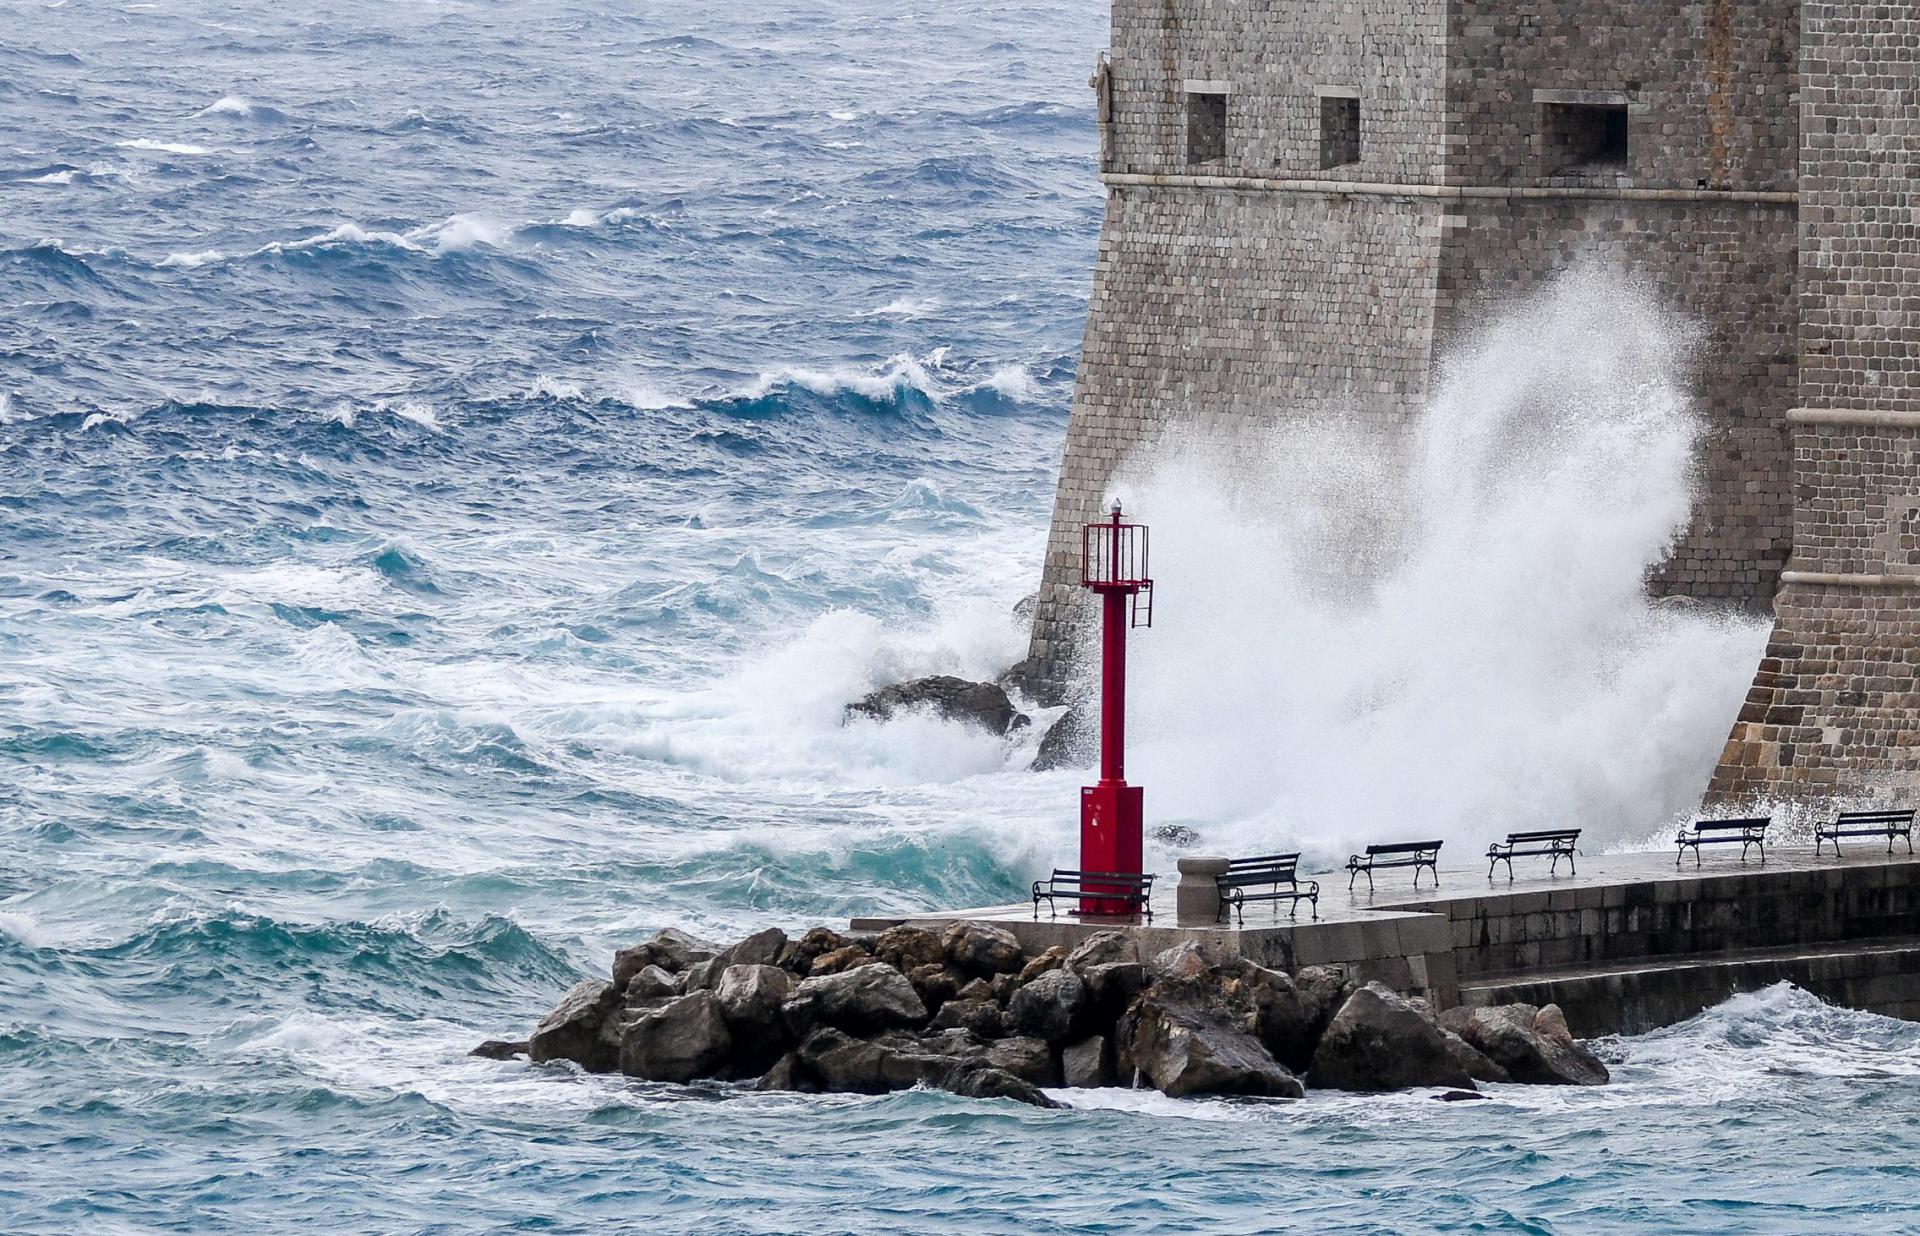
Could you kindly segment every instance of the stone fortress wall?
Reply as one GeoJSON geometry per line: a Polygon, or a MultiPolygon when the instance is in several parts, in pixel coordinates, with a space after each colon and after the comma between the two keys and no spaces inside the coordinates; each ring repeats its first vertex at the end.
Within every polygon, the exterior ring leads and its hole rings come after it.
{"type": "Polygon", "coordinates": [[[1799,169],[1799,404],[1791,413],[1795,510],[1792,554],[1775,607],[1775,625],[1762,666],[1728,741],[1708,797],[1717,802],[1896,792],[1920,784],[1920,213],[1920,11],[1912,5],[1866,5],[1808,0],[1802,5],[1802,138],[1799,169]]]}
{"type": "Polygon", "coordinates": [[[1914,291],[1887,263],[1902,241],[1913,268],[1914,54],[1911,26],[1910,9],[1760,0],[1655,5],[1643,0],[1307,0],[1114,0],[1110,69],[1095,78],[1105,95],[1101,168],[1110,197],[1026,675],[1070,693],[1085,610],[1077,585],[1079,525],[1098,517],[1120,459],[1180,435],[1325,416],[1394,436],[1417,415],[1448,340],[1475,325],[1488,302],[1517,295],[1589,252],[1622,264],[1706,328],[1692,383],[1710,421],[1694,518],[1650,589],[1766,612],[1794,552],[1770,657],[1730,743],[1713,794],[1845,790],[1894,759],[1883,749],[1914,737],[1914,629],[1903,585],[1818,582],[1838,573],[1920,579],[1920,513],[1900,532],[1920,418],[1920,374],[1902,332],[1920,332],[1914,291]],[[1874,415],[1845,425],[1803,410],[1838,407],[1874,415]]]}

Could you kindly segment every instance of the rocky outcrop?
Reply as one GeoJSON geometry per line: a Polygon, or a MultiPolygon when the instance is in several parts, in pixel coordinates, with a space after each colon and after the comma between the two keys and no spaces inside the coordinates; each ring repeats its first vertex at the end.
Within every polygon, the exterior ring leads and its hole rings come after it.
{"type": "Polygon", "coordinates": [[[538,1024],[528,1041],[529,1057],[536,1063],[558,1060],[571,1060],[592,1072],[611,1072],[617,1065],[617,1046],[608,1044],[601,1036],[602,1025],[620,1004],[622,993],[613,983],[601,980],[585,980],[570,989],[555,1008],[538,1024]]]}
{"type": "Polygon", "coordinates": [[[1449,1049],[1439,1024],[1423,1010],[1379,983],[1369,983],[1353,992],[1328,1024],[1312,1056],[1308,1079],[1314,1086],[1353,1091],[1376,1091],[1422,1087],[1473,1088],[1472,1079],[1449,1049]]]}
{"type": "Polygon", "coordinates": [[[875,964],[833,974],[806,978],[781,1008],[786,1027],[797,1037],[805,1036],[820,1024],[858,1033],[921,1025],[928,1021],[929,1013],[907,977],[888,965],[875,964]]]}
{"type": "Polygon", "coordinates": [[[1305,1090],[1291,1072],[1277,1062],[1249,1032],[1225,1019],[1218,1008],[1194,1001],[1190,994],[1157,983],[1137,998],[1116,1027],[1116,1053],[1124,1082],[1128,1073],[1139,1074],[1164,1093],[1174,1097],[1202,1094],[1254,1095],[1299,1098],[1305,1090]]]}
{"type": "Polygon", "coordinates": [[[941,718],[973,724],[999,737],[1030,724],[1031,719],[1016,709],[1004,688],[994,683],[972,682],[951,676],[938,675],[885,686],[846,706],[847,716],[865,716],[884,721],[905,710],[925,710],[941,718]]]}
{"type": "Polygon", "coordinates": [[[1068,709],[1052,722],[1040,743],[1035,757],[1029,765],[1030,771],[1044,772],[1067,768],[1082,768],[1092,765],[1097,746],[1097,730],[1089,723],[1086,710],[1077,705],[1068,709]]]}
{"type": "Polygon", "coordinates": [[[698,963],[710,959],[721,951],[719,946],[675,929],[670,928],[660,932],[651,940],[616,953],[613,968],[613,983],[624,989],[632,977],[648,966],[656,966],[669,973],[682,973],[698,963]]]}
{"type": "Polygon", "coordinates": [[[734,1045],[718,997],[704,990],[677,997],[658,1008],[642,1014],[626,1026],[620,1042],[618,1067],[627,1075],[651,1081],[682,1082],[715,1075],[730,1056],[734,1045]]]}
{"type": "Polygon", "coordinates": [[[529,1045],[527,1041],[487,1040],[479,1044],[468,1053],[470,1056],[499,1061],[505,1061],[529,1055],[529,1045]]]}
{"type": "Polygon", "coordinates": [[[1557,1005],[1539,1007],[1523,1004],[1501,1006],[1451,1009],[1441,1015],[1442,1024],[1519,1083],[1539,1084],[1604,1085],[1611,1080],[1604,1063],[1573,1038],[1557,1005]]]}
{"type": "Polygon", "coordinates": [[[916,1086],[1055,1107],[1043,1088],[1151,1085],[1173,1096],[1218,1094],[1297,1099],[1308,1085],[1354,1091],[1432,1087],[1449,1098],[1472,1094],[1475,1083],[1599,1084],[1607,1080],[1606,1067],[1572,1036],[1555,1006],[1449,1010],[1443,1017],[1375,983],[1356,988],[1337,966],[1278,971],[1233,955],[1217,939],[1186,943],[1142,959],[1135,934],[1105,930],[1029,956],[1009,930],[987,923],[957,923],[938,933],[906,924],[875,935],[816,928],[795,939],[773,928],[721,948],[672,930],[618,954],[612,982],[590,979],[571,988],[525,1042],[489,1041],[473,1054],[504,1060],[520,1055],[658,1082],[732,1081],[766,1090],[882,1093],[916,1086]]]}

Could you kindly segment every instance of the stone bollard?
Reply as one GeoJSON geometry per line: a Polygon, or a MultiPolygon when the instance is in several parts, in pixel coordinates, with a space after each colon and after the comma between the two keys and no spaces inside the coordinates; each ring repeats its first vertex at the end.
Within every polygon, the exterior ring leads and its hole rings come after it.
{"type": "Polygon", "coordinates": [[[1176,920],[1182,926],[1212,925],[1218,922],[1221,901],[1215,877],[1228,871],[1230,860],[1224,856],[1183,856],[1176,861],[1180,879],[1176,889],[1176,920]]]}

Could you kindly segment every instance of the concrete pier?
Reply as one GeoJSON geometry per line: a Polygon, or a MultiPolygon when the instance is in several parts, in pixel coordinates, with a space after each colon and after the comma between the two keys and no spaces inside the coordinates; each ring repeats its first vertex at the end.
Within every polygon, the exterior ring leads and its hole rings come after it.
{"type": "Polygon", "coordinates": [[[1034,915],[1029,903],[904,918],[858,918],[855,929],[881,929],[899,922],[989,921],[1012,931],[1030,951],[1118,927],[1141,935],[1143,947],[1156,950],[1190,939],[1214,940],[1260,963],[1286,968],[1329,963],[1444,1007],[1524,1002],[1560,1004],[1575,1034],[1637,1033],[1686,1018],[1736,993],[1788,980],[1835,1004],[1920,1021],[1920,858],[1867,842],[1820,858],[1808,847],[1775,847],[1764,863],[1719,853],[1675,867],[1672,854],[1640,853],[1579,858],[1579,873],[1553,876],[1521,859],[1518,879],[1487,878],[1486,867],[1442,867],[1440,887],[1414,890],[1404,869],[1380,874],[1376,891],[1347,891],[1345,873],[1323,873],[1318,921],[1302,906],[1297,921],[1265,905],[1248,911],[1244,926],[1218,922],[1195,894],[1191,872],[1182,898],[1168,880],[1156,893],[1152,923],[1034,915]]]}

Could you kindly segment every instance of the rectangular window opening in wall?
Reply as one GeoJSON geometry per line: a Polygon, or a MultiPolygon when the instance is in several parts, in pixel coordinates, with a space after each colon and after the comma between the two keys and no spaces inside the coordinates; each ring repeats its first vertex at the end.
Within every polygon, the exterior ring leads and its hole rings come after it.
{"type": "Polygon", "coordinates": [[[1361,155],[1361,126],[1360,101],[1357,96],[1322,95],[1319,100],[1319,152],[1321,169],[1328,169],[1359,162],[1361,155]]]}
{"type": "Polygon", "coordinates": [[[1549,102],[1541,104],[1541,139],[1542,173],[1547,176],[1603,172],[1625,172],[1628,165],[1628,109],[1625,103],[1586,104],[1549,102]]]}
{"type": "Polygon", "coordinates": [[[1199,164],[1225,158],[1228,97],[1226,93],[1189,90],[1187,94],[1187,163],[1199,164]]]}

